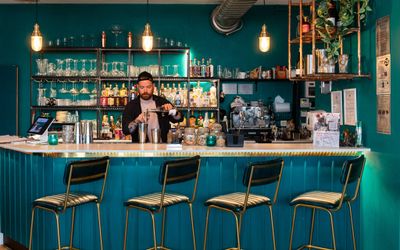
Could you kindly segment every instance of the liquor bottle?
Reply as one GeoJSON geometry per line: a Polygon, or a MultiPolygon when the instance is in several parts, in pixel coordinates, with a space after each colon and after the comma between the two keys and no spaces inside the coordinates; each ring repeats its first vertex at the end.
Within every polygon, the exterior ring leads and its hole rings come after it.
{"type": "Polygon", "coordinates": [[[203,126],[204,127],[208,128],[210,124],[209,117],[208,116],[208,112],[206,112],[204,117],[203,126]]]}
{"type": "Polygon", "coordinates": [[[107,89],[106,87],[108,94],[108,106],[111,107],[115,105],[114,94],[114,93],[111,87],[111,82],[108,87],[107,85],[107,89]]]}
{"type": "Polygon", "coordinates": [[[205,60],[206,59],[202,58],[201,65],[200,64],[201,70],[201,77],[206,77],[206,67],[205,60]]]}
{"type": "Polygon", "coordinates": [[[209,62],[209,77],[212,78],[214,77],[214,65],[212,64],[212,60],[210,57],[209,62]]]}
{"type": "Polygon", "coordinates": [[[201,113],[199,113],[197,120],[197,124],[199,127],[203,127],[204,123],[204,119],[201,113]]]}
{"type": "Polygon", "coordinates": [[[130,99],[133,100],[137,97],[137,94],[136,85],[132,85],[131,87],[130,94],[130,99]]]}
{"type": "Polygon", "coordinates": [[[190,77],[194,77],[193,72],[193,61],[191,58],[190,62],[189,73],[190,77]]]}
{"type": "Polygon", "coordinates": [[[189,118],[189,126],[191,127],[195,127],[196,123],[196,118],[194,114],[194,109],[193,111],[192,109],[191,114],[189,118]]]}
{"type": "Polygon", "coordinates": [[[164,83],[161,83],[160,92],[160,96],[164,98],[165,98],[164,91],[165,93],[165,90],[164,83]]]}
{"type": "Polygon", "coordinates": [[[128,37],[127,38],[128,44],[128,48],[132,48],[132,38],[133,40],[132,32],[128,32],[128,37]]]}
{"type": "Polygon", "coordinates": [[[100,106],[106,107],[108,104],[108,94],[106,90],[106,85],[104,82],[103,87],[101,91],[100,104],[100,106]]]}
{"type": "Polygon", "coordinates": [[[102,48],[105,48],[106,46],[106,32],[104,31],[102,31],[101,38],[101,44],[102,48]]]}
{"type": "Polygon", "coordinates": [[[121,106],[120,99],[120,95],[118,94],[120,94],[118,85],[116,82],[115,85],[113,89],[112,88],[113,92],[114,100],[114,104],[116,107],[121,106]]]}
{"type": "Polygon", "coordinates": [[[127,88],[125,87],[125,83],[122,83],[122,87],[121,87],[119,95],[120,95],[120,105],[125,106],[127,105],[128,101],[128,97],[127,88]]]}
{"type": "Polygon", "coordinates": [[[115,127],[116,127],[115,125],[113,116],[110,116],[110,126],[111,138],[115,138],[115,127]]]}
{"type": "Polygon", "coordinates": [[[215,86],[215,82],[214,81],[211,87],[210,88],[210,92],[209,90],[210,95],[209,100],[210,98],[210,106],[212,107],[217,106],[217,95],[216,91],[217,91],[215,86]]]}
{"type": "Polygon", "coordinates": [[[215,122],[216,124],[216,119],[214,118],[214,114],[212,111],[211,114],[209,121],[209,126],[211,127],[215,122]]]}
{"type": "Polygon", "coordinates": [[[181,105],[181,97],[179,91],[177,91],[174,100],[175,98],[175,106],[180,107],[181,105]]]}
{"type": "Polygon", "coordinates": [[[193,70],[192,68],[193,73],[193,77],[198,77],[197,66],[197,59],[195,58],[193,60],[193,64],[192,66],[193,70]]]}
{"type": "Polygon", "coordinates": [[[183,88],[182,91],[182,105],[183,107],[187,107],[188,105],[188,98],[187,94],[188,96],[187,84],[185,83],[183,88]]]}

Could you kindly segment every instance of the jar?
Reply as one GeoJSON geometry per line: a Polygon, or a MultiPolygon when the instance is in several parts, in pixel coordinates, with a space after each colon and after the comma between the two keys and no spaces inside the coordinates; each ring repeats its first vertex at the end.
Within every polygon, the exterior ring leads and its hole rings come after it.
{"type": "Polygon", "coordinates": [[[215,146],[216,144],[216,135],[214,134],[209,134],[206,138],[206,145],[209,146],[215,146]]]}
{"type": "Polygon", "coordinates": [[[52,134],[49,134],[48,137],[48,144],[51,145],[57,145],[58,143],[58,134],[56,133],[52,134]]]}
{"type": "Polygon", "coordinates": [[[216,141],[216,146],[219,147],[225,147],[226,140],[225,138],[225,134],[223,132],[219,132],[221,133],[218,133],[216,141]]]}
{"type": "Polygon", "coordinates": [[[206,145],[206,141],[208,133],[209,133],[209,129],[208,128],[200,127],[199,126],[197,133],[197,137],[196,144],[200,146],[204,146],[206,145]]]}
{"type": "Polygon", "coordinates": [[[195,130],[196,129],[192,128],[188,127],[190,128],[185,128],[184,133],[184,143],[187,145],[195,145],[196,141],[195,130]]]}

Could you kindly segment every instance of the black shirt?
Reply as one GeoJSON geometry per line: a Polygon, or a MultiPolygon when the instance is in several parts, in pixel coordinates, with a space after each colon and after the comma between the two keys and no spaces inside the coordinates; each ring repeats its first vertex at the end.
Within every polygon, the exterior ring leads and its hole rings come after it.
{"type": "MultiPolygon", "coordinates": [[[[142,112],[140,101],[140,95],[133,100],[128,103],[125,108],[123,113],[122,122],[123,133],[126,135],[131,134],[133,142],[137,142],[139,141],[137,128],[134,130],[132,134],[130,132],[128,125],[137,118],[142,112]]],[[[183,116],[178,120],[174,119],[172,116],[168,115],[157,113],[159,124],[161,131],[161,136],[162,142],[167,142],[167,135],[170,128],[170,122],[175,123],[183,121],[183,116]]],[[[153,94],[153,99],[155,102],[157,108],[165,104],[171,103],[164,98],[154,95],[153,94]]]]}

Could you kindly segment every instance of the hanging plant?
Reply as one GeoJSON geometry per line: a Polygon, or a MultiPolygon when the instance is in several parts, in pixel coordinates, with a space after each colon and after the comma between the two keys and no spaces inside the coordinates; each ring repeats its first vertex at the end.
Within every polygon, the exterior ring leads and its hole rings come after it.
{"type": "MultiPolygon", "coordinates": [[[[357,18],[357,9],[356,5],[359,0],[333,0],[337,3],[339,3],[339,10],[337,23],[337,27],[330,20],[329,12],[330,0],[319,0],[317,9],[316,28],[322,40],[325,44],[327,52],[328,58],[336,60],[339,55],[340,49],[340,43],[339,38],[344,36],[348,31],[349,28],[353,26],[357,18]]],[[[360,0],[360,19],[364,25],[366,22],[367,13],[372,10],[369,6],[369,0],[360,0]]]]}

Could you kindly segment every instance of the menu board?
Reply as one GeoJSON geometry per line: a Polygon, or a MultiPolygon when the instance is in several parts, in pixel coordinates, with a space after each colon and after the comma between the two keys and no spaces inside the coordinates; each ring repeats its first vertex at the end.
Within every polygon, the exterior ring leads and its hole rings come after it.
{"type": "Polygon", "coordinates": [[[376,70],[377,73],[376,78],[376,91],[377,95],[386,94],[390,94],[391,92],[391,61],[390,54],[386,55],[377,57],[376,70]]]}
{"type": "Polygon", "coordinates": [[[331,112],[334,113],[339,113],[340,115],[341,120],[341,124],[343,124],[343,120],[342,105],[342,91],[332,91],[331,94],[331,112]]]}
{"type": "Polygon", "coordinates": [[[390,54],[390,17],[386,16],[381,18],[376,21],[376,51],[377,57],[386,55],[390,54]]]}

